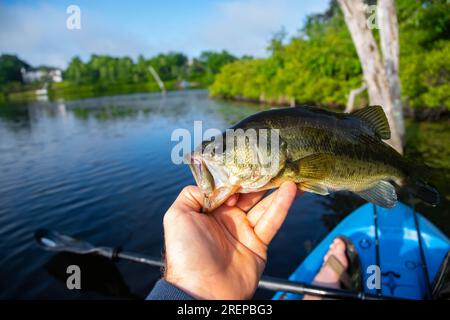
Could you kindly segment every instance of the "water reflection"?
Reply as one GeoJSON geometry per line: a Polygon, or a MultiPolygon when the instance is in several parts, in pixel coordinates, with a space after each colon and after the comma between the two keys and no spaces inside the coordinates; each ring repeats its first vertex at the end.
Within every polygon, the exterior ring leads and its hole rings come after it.
{"type": "Polygon", "coordinates": [[[350,192],[337,192],[323,198],[323,206],[327,209],[323,215],[322,214],[321,220],[329,232],[336,227],[338,223],[344,219],[347,215],[365,203],[363,199],[350,192]]]}
{"type": "Polygon", "coordinates": [[[45,270],[65,287],[68,275],[66,271],[69,266],[74,265],[78,266],[81,271],[81,289],[77,294],[81,296],[85,293],[97,293],[104,297],[113,298],[136,299],[142,299],[143,297],[131,292],[129,287],[125,281],[123,276],[113,262],[105,258],[91,255],[77,255],[69,253],[59,253],[52,257],[44,266],[45,270]]]}
{"type": "MultiPolygon", "coordinates": [[[[162,219],[165,211],[185,185],[194,184],[189,168],[172,164],[170,157],[172,147],[177,143],[170,141],[173,129],[186,128],[192,132],[194,121],[203,120],[203,130],[210,128],[223,129],[262,109],[258,106],[210,100],[206,91],[194,90],[168,93],[164,98],[158,93],[84,99],[75,101],[35,102],[22,105],[0,105],[0,239],[0,283],[9,283],[8,287],[0,286],[0,298],[75,298],[80,297],[65,289],[61,282],[66,275],[64,266],[75,257],[57,256],[49,264],[50,256],[34,245],[32,235],[37,228],[54,229],[96,243],[159,257],[162,249],[162,219]]],[[[282,228],[270,247],[266,273],[274,276],[287,277],[336,223],[362,202],[358,197],[345,194],[337,194],[327,197],[305,194],[296,201],[282,228]]],[[[89,259],[86,265],[92,274],[100,277],[98,283],[87,279],[86,288],[102,297],[143,298],[160,275],[157,269],[120,263],[118,270],[102,261],[89,259]],[[103,275],[98,266],[107,269],[103,275]]],[[[269,298],[273,293],[257,291],[256,298],[269,298]]],[[[447,220],[437,218],[437,223],[447,220]]],[[[84,259],[76,262],[86,263],[84,259]]]]}
{"type": "MultiPolygon", "coordinates": [[[[31,236],[37,228],[46,227],[87,239],[93,242],[158,256],[162,247],[162,215],[184,185],[195,183],[188,168],[172,164],[170,156],[174,143],[170,139],[173,130],[179,128],[193,129],[193,121],[204,120],[204,129],[215,128],[224,129],[244,116],[256,112],[258,107],[229,104],[229,111],[224,103],[207,99],[207,91],[170,92],[165,98],[156,93],[87,99],[74,101],[38,102],[0,106],[0,238],[0,250],[3,254],[0,258],[0,283],[12,283],[8,289],[1,287],[0,298],[31,298],[42,297],[67,298],[74,297],[74,292],[61,291],[61,284],[55,283],[55,275],[64,276],[65,272],[59,264],[53,265],[50,275],[44,268],[48,260],[48,254],[44,255],[34,244],[31,236]]],[[[129,292],[144,297],[160,273],[146,268],[135,271],[138,267],[125,264],[121,267],[122,281],[130,290],[125,290],[123,285],[116,285],[119,296],[130,297],[129,292]]],[[[102,285],[91,290],[102,292],[102,285]]],[[[120,279],[117,274],[111,278],[120,279]]],[[[109,296],[104,292],[98,294],[109,296]]]]}

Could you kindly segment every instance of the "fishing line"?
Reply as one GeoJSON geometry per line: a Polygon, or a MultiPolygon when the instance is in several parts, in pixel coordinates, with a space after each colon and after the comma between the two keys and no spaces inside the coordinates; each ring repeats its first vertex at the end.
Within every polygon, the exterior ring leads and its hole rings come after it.
{"type": "MultiPolygon", "coordinates": [[[[375,255],[376,263],[375,263],[381,270],[380,259],[379,241],[378,226],[378,216],[377,209],[376,205],[373,205],[374,224],[375,232],[375,255]]],[[[378,296],[381,296],[382,292],[381,293],[381,288],[377,288],[376,291],[378,296]]]]}
{"type": "Polygon", "coordinates": [[[411,193],[409,193],[409,198],[411,206],[412,206],[414,222],[417,234],[418,243],[421,262],[421,263],[425,278],[426,290],[426,298],[430,299],[432,297],[431,292],[431,286],[430,282],[428,269],[425,255],[424,253],[422,237],[420,229],[420,225],[417,213],[414,202],[413,201],[411,193]]]}

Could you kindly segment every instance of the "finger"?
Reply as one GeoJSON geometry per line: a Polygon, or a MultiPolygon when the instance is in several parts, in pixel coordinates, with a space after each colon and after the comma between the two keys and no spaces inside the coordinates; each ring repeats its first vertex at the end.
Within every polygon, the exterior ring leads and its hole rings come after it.
{"type": "Polygon", "coordinates": [[[234,194],[228,198],[225,202],[225,205],[230,206],[236,206],[240,198],[239,194],[234,194]]]}
{"type": "MultiPolygon", "coordinates": [[[[257,224],[260,218],[268,208],[273,200],[277,195],[279,191],[280,190],[276,190],[257,204],[247,215],[248,219],[250,223],[253,227],[257,224]]],[[[301,190],[297,190],[296,195],[297,196],[301,196],[304,192],[301,190]]]]}
{"type": "Polygon", "coordinates": [[[276,196],[278,193],[278,189],[267,196],[263,199],[248,212],[247,217],[250,223],[253,227],[255,227],[260,218],[269,207],[273,200],[276,196]]]}
{"type": "Polygon", "coordinates": [[[203,202],[204,196],[203,194],[197,186],[191,186],[187,186],[183,188],[183,189],[177,198],[172,205],[170,209],[178,209],[185,212],[192,211],[200,212],[203,206],[203,202]]]}
{"type": "Polygon", "coordinates": [[[292,182],[285,182],[280,187],[276,195],[268,208],[261,217],[254,228],[256,234],[262,242],[268,245],[278,231],[284,221],[291,206],[296,196],[297,190],[296,184],[292,182]]]}
{"type": "Polygon", "coordinates": [[[236,204],[237,207],[246,212],[249,210],[259,202],[265,194],[266,190],[262,191],[243,194],[239,195],[239,199],[236,204]]]}

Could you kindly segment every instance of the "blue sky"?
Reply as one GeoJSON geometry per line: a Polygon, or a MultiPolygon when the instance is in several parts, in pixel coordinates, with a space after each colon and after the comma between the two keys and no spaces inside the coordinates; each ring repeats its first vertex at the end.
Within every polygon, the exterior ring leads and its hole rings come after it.
{"type": "Polygon", "coordinates": [[[265,56],[267,43],[271,36],[284,26],[289,35],[295,35],[304,22],[307,14],[323,12],[327,8],[329,0],[150,0],[144,1],[132,0],[110,1],[102,0],[16,1],[0,0],[0,53],[15,53],[33,65],[46,64],[65,67],[72,56],[78,55],[85,59],[92,53],[120,56],[127,55],[135,59],[139,53],[149,57],[159,52],[180,51],[192,57],[204,50],[218,50],[225,49],[237,55],[250,54],[258,57],[265,56]],[[66,25],[67,14],[66,9],[70,4],[78,5],[81,10],[81,30],[67,30],[66,25]]]}

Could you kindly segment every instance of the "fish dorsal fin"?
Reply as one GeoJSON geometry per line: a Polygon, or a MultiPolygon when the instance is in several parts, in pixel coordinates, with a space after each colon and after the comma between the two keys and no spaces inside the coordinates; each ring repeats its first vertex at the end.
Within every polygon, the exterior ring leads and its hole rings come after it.
{"type": "Polygon", "coordinates": [[[365,122],[373,131],[378,137],[385,140],[390,139],[391,134],[389,124],[386,116],[384,112],[382,107],[378,105],[373,105],[355,111],[350,114],[356,116],[365,121],[365,122]]]}
{"type": "Polygon", "coordinates": [[[382,180],[380,181],[374,186],[366,190],[358,192],[356,193],[364,199],[376,205],[387,208],[391,208],[394,207],[397,201],[397,195],[394,186],[390,182],[382,180]]]}
{"type": "Polygon", "coordinates": [[[330,175],[333,169],[334,163],[333,157],[329,154],[321,153],[316,153],[318,154],[313,154],[298,160],[299,172],[301,177],[310,180],[320,180],[325,178],[330,175]]]}

